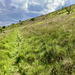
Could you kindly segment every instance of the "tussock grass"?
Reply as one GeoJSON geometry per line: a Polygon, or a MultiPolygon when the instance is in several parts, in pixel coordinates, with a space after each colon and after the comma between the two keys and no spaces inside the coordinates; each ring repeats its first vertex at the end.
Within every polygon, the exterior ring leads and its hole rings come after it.
{"type": "Polygon", "coordinates": [[[54,12],[50,14],[39,16],[41,17],[36,17],[34,21],[29,20],[23,21],[23,22],[22,26],[20,23],[16,24],[10,26],[5,28],[5,33],[1,33],[0,36],[0,75],[74,75],[75,73],[75,39],[75,18],[73,17],[75,14],[74,10],[75,6],[73,4],[71,13],[68,15],[65,9],[62,9],[54,12]],[[71,18],[72,17],[74,18],[71,18]]]}

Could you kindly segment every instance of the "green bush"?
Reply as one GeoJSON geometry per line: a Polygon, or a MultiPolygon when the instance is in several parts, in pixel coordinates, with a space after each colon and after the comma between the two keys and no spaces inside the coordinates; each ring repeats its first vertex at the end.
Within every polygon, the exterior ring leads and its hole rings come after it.
{"type": "Polygon", "coordinates": [[[2,26],[3,29],[7,28],[5,27],[7,26],[2,26]]]}
{"type": "Polygon", "coordinates": [[[12,25],[15,25],[13,22],[12,25]]]}
{"type": "Polygon", "coordinates": [[[22,20],[19,20],[19,24],[21,21],[22,20]]]}
{"type": "Polygon", "coordinates": [[[23,25],[23,21],[19,23],[21,24],[19,25],[23,25]]]}
{"type": "Polygon", "coordinates": [[[31,21],[34,21],[35,19],[36,18],[32,18],[31,21]]]}
{"type": "Polygon", "coordinates": [[[21,53],[20,55],[18,55],[17,59],[16,57],[16,62],[15,63],[17,64],[21,62],[22,59],[23,61],[24,57],[21,53]]]}

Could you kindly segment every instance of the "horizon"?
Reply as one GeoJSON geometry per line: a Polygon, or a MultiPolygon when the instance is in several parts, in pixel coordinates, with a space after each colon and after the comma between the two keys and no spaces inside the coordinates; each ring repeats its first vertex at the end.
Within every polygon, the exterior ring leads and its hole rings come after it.
{"type": "Polygon", "coordinates": [[[6,0],[0,0],[0,26],[7,26],[12,24],[13,23],[18,23],[20,19],[21,20],[23,20],[21,21],[26,20],[34,17],[41,16],[43,14],[47,14],[57,10],[61,9],[63,5],[65,8],[65,6],[69,6],[73,4],[75,4],[75,1],[73,0],[62,0],[64,1],[60,0],[53,0],[55,1],[49,0],[35,0],[37,1],[31,0],[32,1],[28,0],[24,1],[26,0],[15,0],[17,1],[13,0],[9,0],[5,1],[6,0]]]}

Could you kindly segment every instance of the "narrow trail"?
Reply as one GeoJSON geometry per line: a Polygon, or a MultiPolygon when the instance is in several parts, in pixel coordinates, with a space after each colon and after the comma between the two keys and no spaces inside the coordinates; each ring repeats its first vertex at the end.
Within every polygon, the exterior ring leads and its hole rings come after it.
{"type": "Polygon", "coordinates": [[[21,39],[19,31],[19,27],[17,30],[17,35],[15,36],[17,36],[15,44],[15,47],[13,51],[11,52],[12,58],[9,59],[12,61],[11,65],[13,66],[11,72],[13,73],[14,71],[14,75],[19,75],[18,70],[18,65],[14,63],[16,63],[16,58],[18,57],[20,49],[21,49],[21,39]]]}
{"type": "Polygon", "coordinates": [[[2,71],[2,73],[0,73],[0,75],[14,75],[12,74],[16,75],[20,75],[18,71],[19,69],[17,63],[16,65],[16,60],[19,55],[19,51],[21,50],[21,38],[19,29],[21,29],[19,27],[14,29],[13,28],[12,32],[10,32],[9,36],[7,36],[3,38],[0,39],[0,71],[2,71]],[[2,63],[3,63],[3,64],[2,65],[2,63]]]}

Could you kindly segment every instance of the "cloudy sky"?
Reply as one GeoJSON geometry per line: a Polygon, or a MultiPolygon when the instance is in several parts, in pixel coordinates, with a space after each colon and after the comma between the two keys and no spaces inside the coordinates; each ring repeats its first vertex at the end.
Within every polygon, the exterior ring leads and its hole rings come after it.
{"type": "Polygon", "coordinates": [[[24,20],[34,17],[40,16],[42,14],[46,14],[50,12],[52,12],[61,8],[63,7],[61,6],[66,6],[71,5],[75,3],[75,0],[0,0],[0,26],[6,25],[10,25],[12,23],[16,23],[20,20],[24,20]]]}

